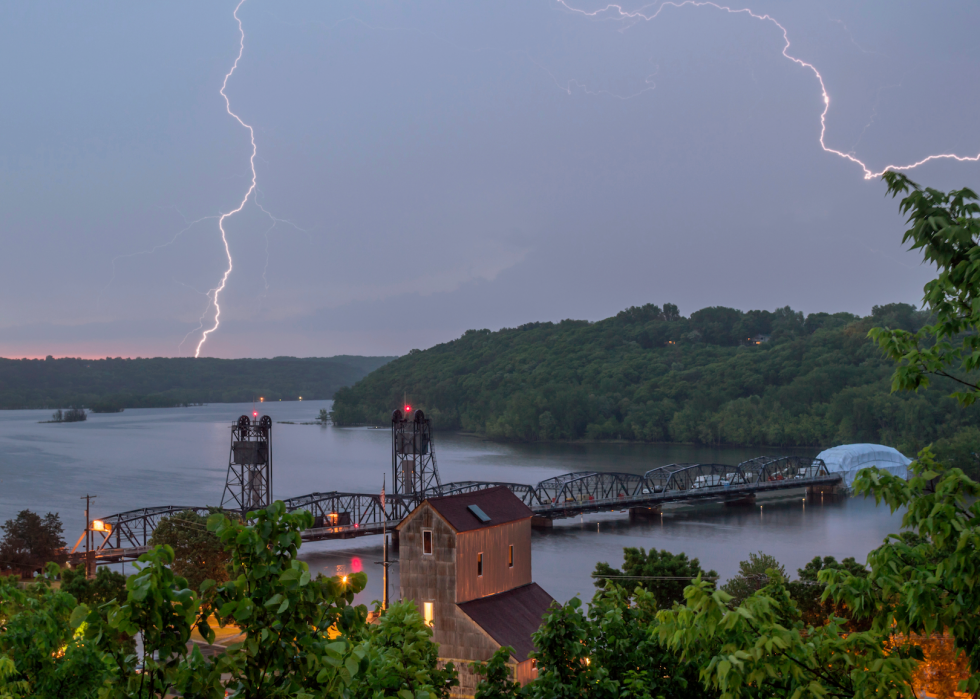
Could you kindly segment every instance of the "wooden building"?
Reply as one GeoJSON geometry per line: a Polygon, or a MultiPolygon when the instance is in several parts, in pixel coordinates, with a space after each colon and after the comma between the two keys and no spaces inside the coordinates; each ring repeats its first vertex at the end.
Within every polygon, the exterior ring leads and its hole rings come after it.
{"type": "Polygon", "coordinates": [[[533,648],[531,635],[540,626],[544,614],[554,600],[531,579],[531,510],[505,486],[475,492],[427,499],[398,525],[400,597],[413,600],[433,630],[433,640],[440,645],[439,658],[445,662],[452,661],[459,671],[460,685],[455,696],[473,696],[478,679],[468,667],[472,661],[487,661],[499,647],[510,646],[515,650],[511,658],[516,680],[525,684],[537,674],[529,655],[533,648]]]}

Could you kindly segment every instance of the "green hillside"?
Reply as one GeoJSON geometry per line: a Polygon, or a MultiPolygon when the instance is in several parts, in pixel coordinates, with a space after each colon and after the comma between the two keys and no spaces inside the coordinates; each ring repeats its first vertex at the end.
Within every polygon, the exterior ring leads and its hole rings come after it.
{"type": "Polygon", "coordinates": [[[789,309],[745,312],[719,307],[705,308],[684,319],[670,303],[662,309],[652,304],[628,309],[600,322],[566,320],[559,323],[534,323],[497,332],[470,330],[457,340],[403,356],[335,395],[334,416],[336,424],[385,423],[406,393],[411,404],[425,410],[439,428],[465,430],[496,439],[519,441],[601,439],[688,442],[722,445],[818,446],[863,441],[891,444],[910,454],[931,441],[966,434],[979,437],[980,408],[962,409],[946,395],[953,389],[938,381],[918,394],[890,394],[890,378],[894,367],[867,338],[868,329],[877,325],[914,330],[927,321],[924,313],[905,303],[875,307],[872,317],[819,313],[807,316],[789,309]]]}
{"type": "Polygon", "coordinates": [[[84,407],[107,410],[136,407],[164,407],[192,403],[247,402],[263,396],[266,400],[290,399],[328,399],[340,388],[353,383],[393,359],[389,357],[338,356],[329,358],[222,359],[200,358],[105,359],[93,360],[68,358],[37,360],[0,358],[0,409],[84,407]]]}

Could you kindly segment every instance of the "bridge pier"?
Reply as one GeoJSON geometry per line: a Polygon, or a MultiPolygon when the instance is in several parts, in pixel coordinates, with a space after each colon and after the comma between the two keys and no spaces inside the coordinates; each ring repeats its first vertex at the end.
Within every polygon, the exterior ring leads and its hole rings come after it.
{"type": "Polygon", "coordinates": [[[629,519],[631,523],[637,520],[646,520],[661,516],[662,513],[660,505],[656,506],[650,507],[633,507],[629,508],[629,519]]]}
{"type": "Polygon", "coordinates": [[[756,497],[754,493],[750,493],[738,499],[727,500],[724,502],[725,506],[754,506],[756,502],[756,497]]]}
{"type": "Polygon", "coordinates": [[[531,520],[531,527],[537,529],[552,529],[554,525],[552,518],[542,516],[534,515],[531,520]]]}

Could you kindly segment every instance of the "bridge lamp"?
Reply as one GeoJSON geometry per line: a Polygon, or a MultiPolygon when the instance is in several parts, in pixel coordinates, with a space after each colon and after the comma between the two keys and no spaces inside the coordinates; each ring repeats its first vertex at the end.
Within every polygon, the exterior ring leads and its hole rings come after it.
{"type": "Polygon", "coordinates": [[[260,402],[264,402],[264,397],[260,397],[260,402]]]}
{"type": "Polygon", "coordinates": [[[101,520],[93,520],[90,527],[90,530],[96,532],[108,533],[111,532],[111,525],[106,523],[101,520]]]}

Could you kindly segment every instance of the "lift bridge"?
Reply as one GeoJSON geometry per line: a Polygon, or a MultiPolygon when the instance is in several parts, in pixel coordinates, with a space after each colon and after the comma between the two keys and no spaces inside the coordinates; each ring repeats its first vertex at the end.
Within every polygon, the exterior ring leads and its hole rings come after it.
{"type": "MultiPolygon", "coordinates": [[[[507,487],[532,510],[534,526],[550,526],[553,520],[590,513],[626,511],[639,516],[657,514],[665,503],[712,501],[732,503],[752,501],[757,494],[805,487],[811,492],[834,492],[843,485],[841,475],[829,472],[823,460],[797,456],[762,456],[734,465],[707,463],[679,463],[654,468],[643,474],[586,471],[569,473],[531,484],[473,481],[442,482],[438,471],[430,421],[420,409],[412,413],[395,410],[391,421],[392,489],[382,501],[380,493],[315,492],[282,500],[288,512],[307,510],[314,516],[314,525],[302,533],[304,542],[381,534],[383,527],[393,528],[426,498],[466,493],[499,486],[507,487]]],[[[91,565],[136,558],[147,550],[151,535],[162,519],[189,510],[204,515],[219,511],[241,519],[249,511],[272,504],[272,420],[266,416],[254,421],[244,415],[233,424],[227,478],[220,507],[173,505],[137,509],[94,520],[84,534],[102,534],[102,539],[88,555],[72,550],[71,559],[87,559],[91,565]]]]}

